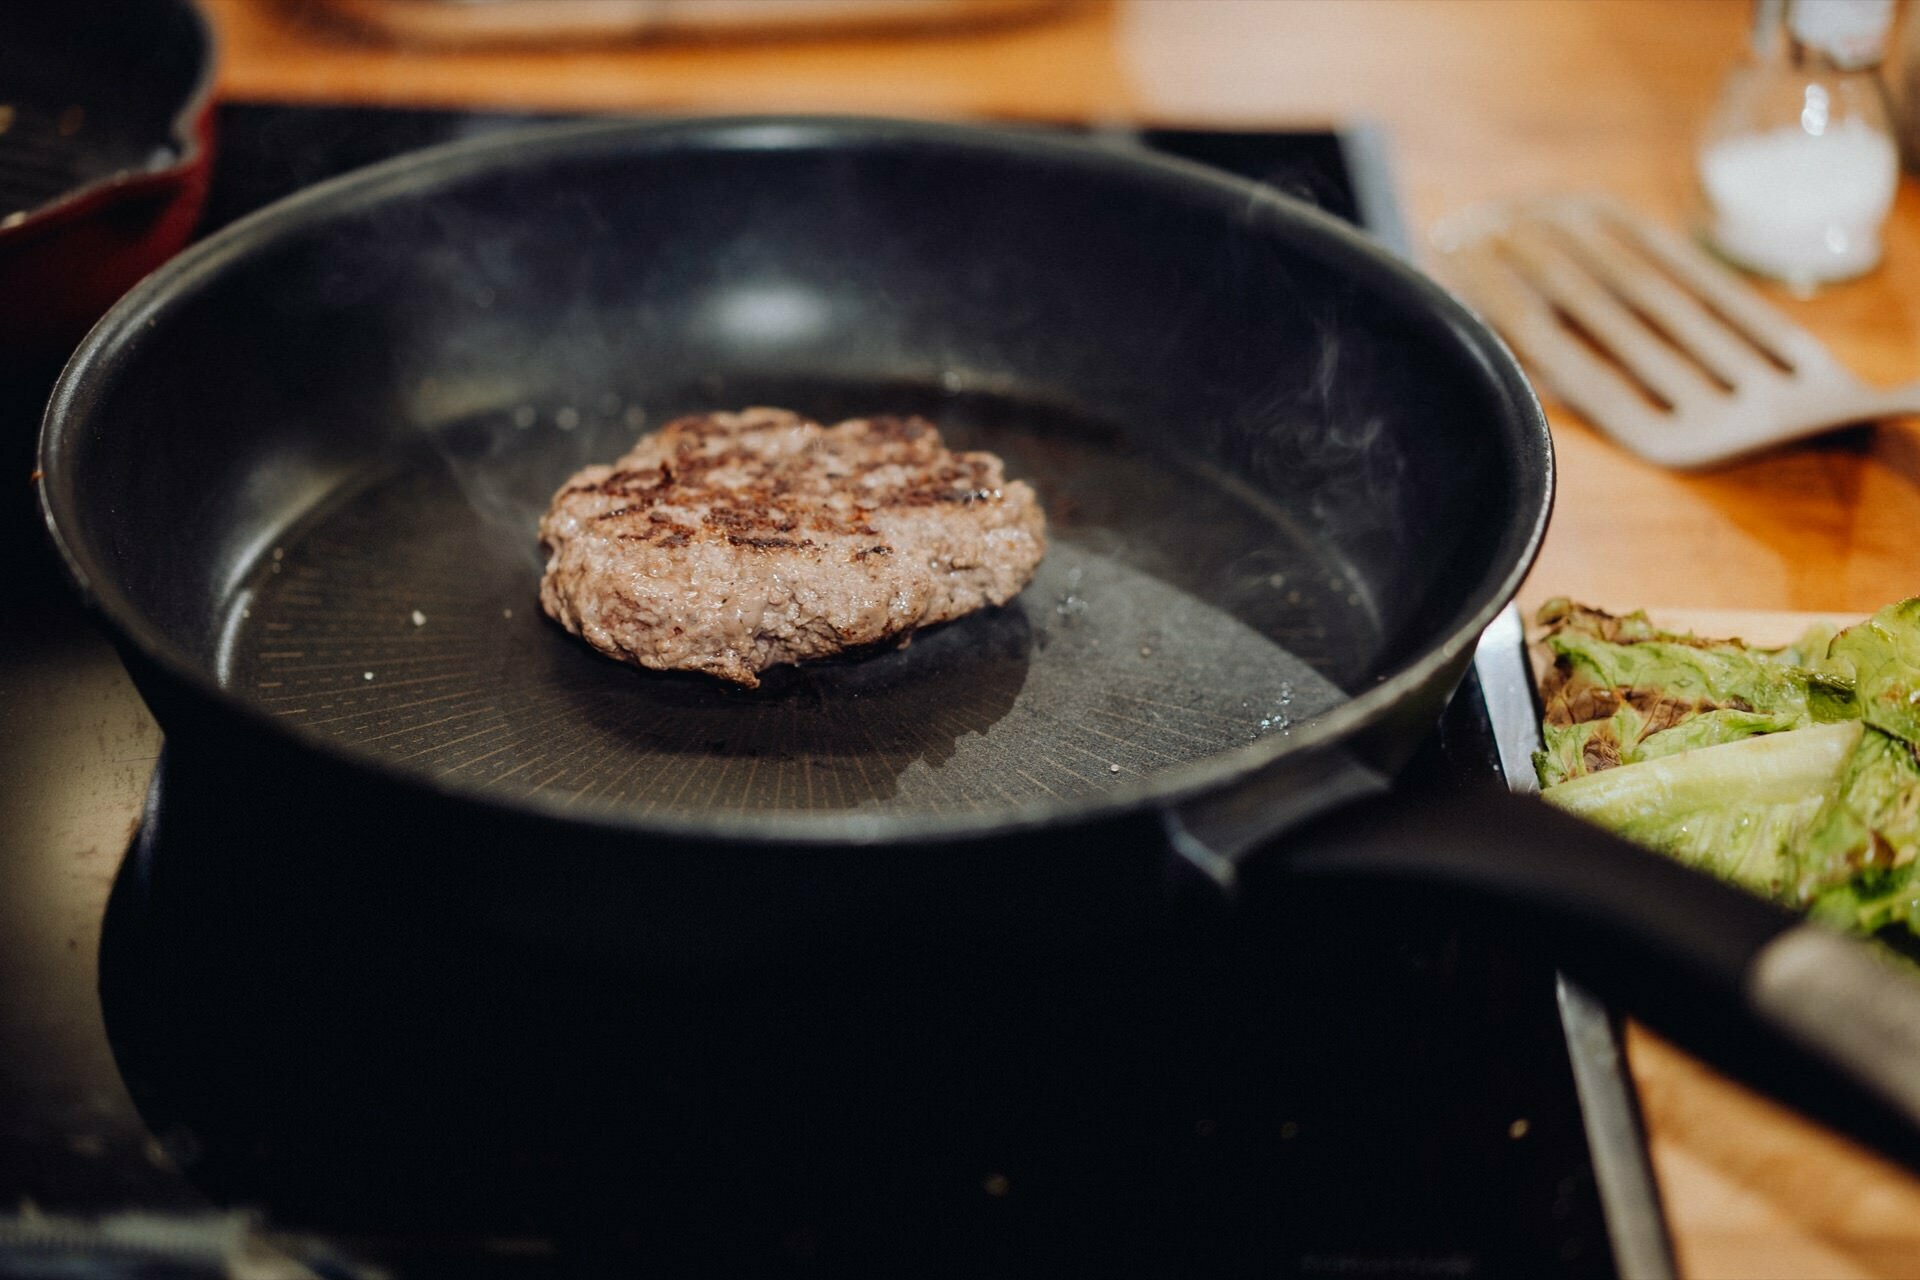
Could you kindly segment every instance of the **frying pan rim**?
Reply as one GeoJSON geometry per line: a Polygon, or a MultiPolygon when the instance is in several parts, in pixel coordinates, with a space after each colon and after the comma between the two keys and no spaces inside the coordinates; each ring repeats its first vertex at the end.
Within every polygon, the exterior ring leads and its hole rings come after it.
{"type": "Polygon", "coordinates": [[[166,141],[178,147],[175,160],[161,169],[121,169],[68,189],[29,210],[19,221],[0,226],[0,244],[33,240],[52,229],[117,198],[168,185],[207,161],[206,123],[213,107],[219,61],[219,38],[198,0],[171,0],[188,21],[198,42],[196,72],[181,103],[169,116],[166,141]]]}
{"type": "Polygon", "coordinates": [[[122,649],[211,709],[247,730],[375,782],[511,818],[531,816],[605,834],[738,844],[822,847],[946,843],[1123,818],[1225,791],[1315,751],[1339,747],[1388,717],[1456,664],[1517,591],[1540,549],[1553,503],[1553,449],[1544,413],[1512,354],[1496,335],[1440,285],[1331,214],[1257,183],[1194,162],[1011,124],[980,125],[836,115],[787,115],[622,118],[540,125],[461,140],[403,155],[316,184],[237,221],[182,253],[141,282],[94,326],[63,369],[44,413],[35,483],[43,520],[64,569],[87,606],[122,649]],[[486,171],[513,157],[550,159],[623,142],[640,151],[700,143],[715,151],[792,151],[912,143],[974,148],[1114,172],[1123,179],[1165,187],[1190,200],[1206,195],[1239,223],[1271,235],[1284,229],[1329,259],[1414,295],[1460,350],[1482,365],[1489,388],[1517,409],[1517,441],[1504,445],[1524,494],[1502,528],[1473,605],[1451,632],[1427,640],[1404,667],[1286,735],[1270,735],[1096,794],[961,813],[765,812],[634,813],[608,808],[570,809],[566,797],[498,791],[376,758],[353,745],[281,720],[221,684],[210,669],[180,650],[93,558],[63,457],[70,429],[89,418],[89,404],[158,318],[282,233],[318,224],[370,202],[428,191],[486,171]]]}

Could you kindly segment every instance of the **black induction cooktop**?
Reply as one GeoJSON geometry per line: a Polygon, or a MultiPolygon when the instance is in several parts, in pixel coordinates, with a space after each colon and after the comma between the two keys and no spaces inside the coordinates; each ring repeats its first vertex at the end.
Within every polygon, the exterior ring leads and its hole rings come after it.
{"type": "MultiPolygon", "coordinates": [[[[151,1136],[150,1159],[178,1171],[192,1195],[151,1195],[152,1179],[116,1175],[109,1151],[74,1184],[74,1163],[0,1154],[0,1203],[29,1197],[47,1214],[243,1212],[245,1228],[327,1276],[765,1275],[1602,1276],[1621,1274],[1621,1240],[1663,1240],[1645,1183],[1622,1198],[1619,1153],[1595,1148],[1638,1141],[1629,1114],[1595,1119],[1594,1080],[1624,1099],[1605,1017],[1566,990],[1548,964],[1416,889],[1322,885],[1251,904],[1225,964],[1170,948],[953,974],[939,1000],[880,971],[846,987],[772,980],[754,989],[669,987],[565,938],[499,937],[445,917],[275,891],[273,862],[302,837],[249,806],[244,783],[173,751],[156,766],[145,816],[115,879],[100,938],[101,1007],[118,1070],[151,1136]]],[[[226,104],[207,231],[325,176],[419,146],[538,122],[523,115],[226,104]]],[[[1164,129],[1089,132],[1100,145],[1156,147],[1272,183],[1407,249],[1377,137],[1366,130],[1265,133],[1164,129]]],[[[1459,786],[1501,785],[1499,722],[1526,724],[1525,689],[1493,697],[1472,674],[1413,767],[1459,786]]],[[[151,1244],[107,1246],[96,1230],[83,1276],[227,1274],[151,1244]]],[[[58,1250],[16,1222],[0,1225],[0,1273],[48,1261],[58,1250]]],[[[59,1116],[26,1116],[12,1127],[39,1142],[75,1141],[59,1116]]],[[[0,959],[0,979],[26,981],[37,961],[0,959]]]]}

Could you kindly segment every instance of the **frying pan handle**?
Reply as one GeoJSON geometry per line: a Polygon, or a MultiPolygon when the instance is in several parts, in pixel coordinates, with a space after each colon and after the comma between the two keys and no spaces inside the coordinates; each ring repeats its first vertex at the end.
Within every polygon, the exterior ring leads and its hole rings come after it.
{"type": "Polygon", "coordinates": [[[1368,800],[1307,824],[1258,857],[1236,859],[1247,888],[1260,876],[1392,877],[1458,891],[1501,909],[1502,917],[1534,935],[1554,962],[1616,1005],[1721,1066],[1851,1127],[1895,1118],[1920,1136],[1920,984],[1869,944],[1811,924],[1760,898],[1636,846],[1539,801],[1493,789],[1457,788],[1368,800]]]}

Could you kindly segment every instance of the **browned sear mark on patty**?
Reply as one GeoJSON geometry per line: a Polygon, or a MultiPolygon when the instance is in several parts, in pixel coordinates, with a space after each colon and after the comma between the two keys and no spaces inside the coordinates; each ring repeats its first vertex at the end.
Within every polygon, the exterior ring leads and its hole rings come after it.
{"type": "Polygon", "coordinates": [[[738,547],[748,547],[760,550],[801,548],[810,548],[816,545],[811,539],[797,540],[779,536],[757,537],[728,534],[726,540],[730,545],[738,547]]]}

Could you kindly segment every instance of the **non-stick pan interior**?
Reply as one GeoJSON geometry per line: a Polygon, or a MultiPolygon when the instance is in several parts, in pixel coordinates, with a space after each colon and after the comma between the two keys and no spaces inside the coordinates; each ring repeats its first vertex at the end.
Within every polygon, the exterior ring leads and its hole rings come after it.
{"type": "Polygon", "coordinates": [[[472,144],[323,189],[234,230],[157,277],[92,338],[57,392],[44,443],[47,507],[69,561],[134,646],[300,733],[322,736],[377,764],[495,793],[526,790],[628,813],[841,810],[926,814],[983,811],[1113,791],[1263,739],[1283,740],[1343,700],[1429,659],[1435,644],[1507,590],[1545,515],[1544,440],[1455,312],[1309,215],[1180,168],[1056,143],[907,125],[714,123],[589,129],[472,144]],[[776,403],[818,416],[924,411],[959,445],[997,449],[1047,504],[1054,544],[1038,578],[1014,604],[921,635],[908,648],[775,673],[758,692],[628,669],[595,656],[538,615],[535,521],[553,490],[577,465],[610,458],[675,412],[776,403]]]}
{"type": "Polygon", "coordinates": [[[865,408],[927,412],[954,443],[993,449],[1036,486],[1052,518],[1051,552],[1035,582],[1013,604],[925,632],[905,648],[773,671],[759,690],[740,690],[704,676],[640,673],[600,657],[544,619],[535,600],[542,559],[530,533],[554,488],[582,460],[611,457],[666,406],[525,403],[448,429],[399,469],[357,486],[272,545],[233,600],[221,676],[277,715],[435,772],[492,785],[523,786],[644,813],[660,808],[953,810],[1085,795],[1273,734],[1334,705],[1378,631],[1358,583],[1283,516],[1196,471],[1176,470],[1117,434],[1034,404],[897,387],[793,387],[730,388],[735,399],[797,405],[829,419],[865,408]]]}

